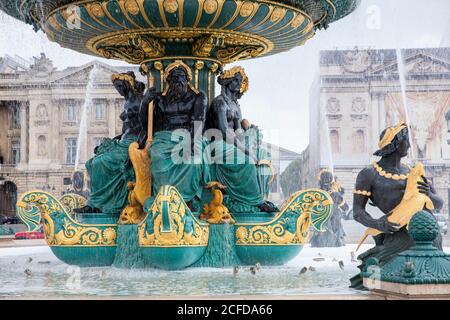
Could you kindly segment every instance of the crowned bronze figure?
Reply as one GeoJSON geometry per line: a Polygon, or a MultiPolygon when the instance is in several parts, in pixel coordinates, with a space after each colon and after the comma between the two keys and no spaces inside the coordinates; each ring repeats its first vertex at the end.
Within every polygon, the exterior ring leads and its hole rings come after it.
{"type": "Polygon", "coordinates": [[[248,79],[243,68],[237,66],[223,72],[218,78],[218,82],[221,86],[221,93],[212,102],[207,115],[207,128],[219,130],[217,135],[213,135],[213,141],[209,146],[211,162],[211,179],[219,182],[226,186],[225,192],[229,200],[235,202],[257,207],[260,211],[273,212],[278,210],[275,205],[263,199],[269,188],[270,177],[265,172],[259,171],[257,167],[263,163],[267,163],[270,167],[270,155],[266,154],[266,159],[261,159],[262,153],[260,148],[261,142],[259,129],[255,126],[251,126],[247,120],[243,120],[240,106],[238,101],[248,89],[249,84],[248,79]]]}
{"type": "MultiPolygon", "coordinates": [[[[153,136],[149,153],[151,159],[152,187],[153,194],[157,193],[163,185],[173,185],[178,189],[192,210],[197,211],[196,205],[201,197],[202,186],[206,184],[207,176],[202,158],[204,140],[202,136],[207,107],[207,99],[204,93],[195,89],[190,83],[192,79],[192,73],[189,67],[181,61],[176,61],[166,67],[164,76],[168,86],[164,92],[158,92],[153,88],[148,89],[141,104],[140,113],[141,124],[143,128],[148,128],[148,105],[153,102],[153,136]],[[180,148],[177,159],[173,158],[175,148],[180,148]],[[200,128],[196,133],[195,128],[200,128]],[[196,154],[197,158],[193,159],[196,154]]],[[[139,137],[140,148],[144,148],[147,141],[147,135],[139,137]]]]}
{"type": "Polygon", "coordinates": [[[139,110],[143,96],[142,93],[144,84],[137,81],[133,71],[125,73],[112,74],[111,79],[113,84],[118,93],[125,99],[125,102],[120,115],[123,124],[122,126],[122,134],[112,139],[103,139],[102,143],[94,149],[94,157],[86,161],[86,168],[90,178],[91,184],[91,192],[86,206],[82,208],[73,210],[79,213],[90,213],[101,212],[114,214],[121,211],[123,207],[127,204],[128,188],[127,183],[134,180],[134,171],[129,160],[128,148],[132,142],[137,141],[142,129],[141,123],[139,119],[139,110]]]}
{"type": "MultiPolygon", "coordinates": [[[[423,165],[419,163],[413,168],[401,163],[401,159],[407,156],[410,144],[407,124],[403,122],[386,129],[380,134],[379,149],[373,154],[382,158],[378,161],[360,171],[356,179],[353,202],[353,209],[354,219],[363,225],[369,228],[360,241],[360,245],[368,235],[374,235],[375,247],[365,252],[358,257],[363,263],[358,267],[364,272],[370,259],[376,259],[377,265],[382,266],[400,253],[412,247],[414,243],[407,230],[407,224],[412,215],[423,209],[431,211],[442,209],[443,201],[436,193],[434,188],[424,174],[423,165]],[[368,203],[376,207],[385,214],[381,218],[375,219],[365,209],[368,203]]],[[[351,279],[351,288],[363,289],[361,277],[359,273],[351,279]]],[[[442,248],[442,238],[438,237],[435,241],[435,247],[442,248]]]]}

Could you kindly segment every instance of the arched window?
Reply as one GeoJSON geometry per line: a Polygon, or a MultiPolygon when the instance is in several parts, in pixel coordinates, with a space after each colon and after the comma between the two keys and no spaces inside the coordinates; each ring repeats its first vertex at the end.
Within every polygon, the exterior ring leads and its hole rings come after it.
{"type": "Polygon", "coordinates": [[[1,212],[5,215],[10,216],[14,216],[15,214],[15,209],[17,201],[17,187],[13,182],[7,181],[2,184],[0,184],[0,212],[1,212]]]}
{"type": "Polygon", "coordinates": [[[38,138],[38,156],[46,156],[47,154],[46,137],[44,135],[40,135],[38,138]]]}
{"type": "Polygon", "coordinates": [[[334,129],[333,129],[331,130],[330,131],[330,140],[331,148],[333,153],[340,153],[340,139],[338,130],[334,129]]]}
{"type": "Polygon", "coordinates": [[[366,141],[364,129],[363,131],[361,128],[354,133],[353,144],[353,151],[356,153],[362,153],[366,152],[366,144],[365,139],[366,141]]]}

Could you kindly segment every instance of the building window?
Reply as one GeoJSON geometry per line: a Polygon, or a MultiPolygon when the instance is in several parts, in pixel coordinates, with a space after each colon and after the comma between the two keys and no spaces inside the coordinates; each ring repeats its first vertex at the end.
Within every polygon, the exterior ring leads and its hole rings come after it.
{"type": "Polygon", "coordinates": [[[12,141],[11,146],[11,163],[14,164],[18,164],[20,161],[20,142],[18,141],[12,141]]]}
{"type": "Polygon", "coordinates": [[[340,153],[340,143],[339,132],[336,130],[334,129],[330,131],[330,142],[332,150],[332,152],[336,154],[339,153],[340,153]]]}
{"type": "Polygon", "coordinates": [[[20,124],[21,120],[20,113],[20,108],[18,104],[14,104],[10,107],[11,119],[11,129],[20,129],[20,124]]]}
{"type": "Polygon", "coordinates": [[[362,153],[366,152],[365,134],[363,130],[359,129],[354,134],[354,142],[353,146],[355,154],[356,153],[362,153]]]}
{"type": "Polygon", "coordinates": [[[66,120],[74,122],[78,121],[77,120],[77,107],[75,102],[73,101],[72,101],[68,103],[67,106],[66,120]]]}
{"type": "Polygon", "coordinates": [[[96,103],[95,106],[95,120],[98,121],[102,121],[106,120],[106,105],[102,103],[96,103]]]}
{"type": "Polygon", "coordinates": [[[65,141],[65,159],[66,164],[75,164],[76,159],[77,147],[77,139],[75,138],[66,138],[65,141]]]}

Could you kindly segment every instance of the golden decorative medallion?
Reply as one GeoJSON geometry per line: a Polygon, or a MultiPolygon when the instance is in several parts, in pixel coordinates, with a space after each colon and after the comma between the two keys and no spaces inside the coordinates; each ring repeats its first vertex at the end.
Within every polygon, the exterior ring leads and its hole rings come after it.
{"type": "Polygon", "coordinates": [[[197,61],[195,64],[195,68],[196,70],[200,70],[203,69],[204,65],[204,62],[202,61],[197,61]]]}
{"type": "Polygon", "coordinates": [[[164,67],[163,66],[162,62],[158,61],[157,60],[154,64],[155,69],[159,71],[163,70],[164,67]]]}
{"type": "Polygon", "coordinates": [[[255,7],[254,3],[247,1],[245,2],[244,2],[240,10],[240,14],[242,17],[246,17],[250,16],[253,12],[255,7]]]}
{"type": "Polygon", "coordinates": [[[95,3],[89,6],[90,7],[89,9],[92,13],[92,14],[98,18],[103,18],[105,16],[105,12],[104,14],[102,6],[97,3],[95,3]]]}
{"type": "Polygon", "coordinates": [[[286,13],[286,9],[276,7],[271,15],[270,20],[272,22],[276,22],[278,21],[284,17],[286,13]]]}
{"type": "Polygon", "coordinates": [[[64,194],[59,200],[60,202],[64,207],[68,213],[73,214],[73,210],[75,209],[84,207],[86,205],[87,201],[84,197],[77,194],[64,194]]]}
{"type": "Polygon", "coordinates": [[[206,0],[206,2],[204,4],[204,11],[208,14],[212,14],[216,12],[218,8],[218,4],[216,0],[206,0]]]}
{"type": "Polygon", "coordinates": [[[139,7],[135,0],[127,0],[125,3],[125,7],[126,11],[132,14],[133,15],[137,15],[140,11],[139,7]]]}
{"type": "Polygon", "coordinates": [[[211,72],[215,73],[218,69],[219,67],[220,66],[216,63],[212,63],[214,64],[211,64],[210,68],[211,72]]]}
{"type": "Polygon", "coordinates": [[[165,0],[163,4],[165,11],[169,13],[175,13],[178,9],[178,1],[176,0],[165,0]]]}
{"type": "Polygon", "coordinates": [[[375,162],[374,161],[373,166],[380,176],[384,177],[388,179],[399,180],[406,180],[408,177],[408,173],[407,175],[401,174],[397,174],[387,173],[386,170],[385,172],[381,166],[380,166],[375,162]]]}
{"type": "Polygon", "coordinates": [[[296,28],[297,28],[304,23],[305,19],[304,15],[298,14],[296,18],[292,21],[291,26],[291,27],[295,29],[296,28]]]}

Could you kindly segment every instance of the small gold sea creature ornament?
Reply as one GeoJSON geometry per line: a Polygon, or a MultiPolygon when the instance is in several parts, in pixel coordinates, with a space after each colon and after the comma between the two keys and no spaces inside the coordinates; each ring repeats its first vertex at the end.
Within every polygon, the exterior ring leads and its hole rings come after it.
{"type": "MultiPolygon", "coordinates": [[[[405,192],[401,201],[391,212],[388,218],[389,222],[398,224],[401,227],[406,226],[414,215],[425,208],[429,210],[433,210],[434,206],[430,198],[426,195],[419,192],[418,186],[418,182],[424,182],[422,177],[425,176],[425,172],[423,164],[419,162],[415,167],[411,169],[408,175],[405,192]]],[[[373,228],[368,228],[360,240],[357,249],[358,250],[359,248],[369,235],[375,236],[383,232],[373,228]]]]}
{"type": "Polygon", "coordinates": [[[207,189],[211,189],[212,199],[209,204],[205,204],[203,212],[200,216],[200,219],[205,220],[209,223],[214,224],[230,223],[234,224],[236,220],[234,220],[229,212],[228,208],[223,204],[223,195],[221,190],[227,188],[219,182],[210,182],[206,187],[207,189]]]}

